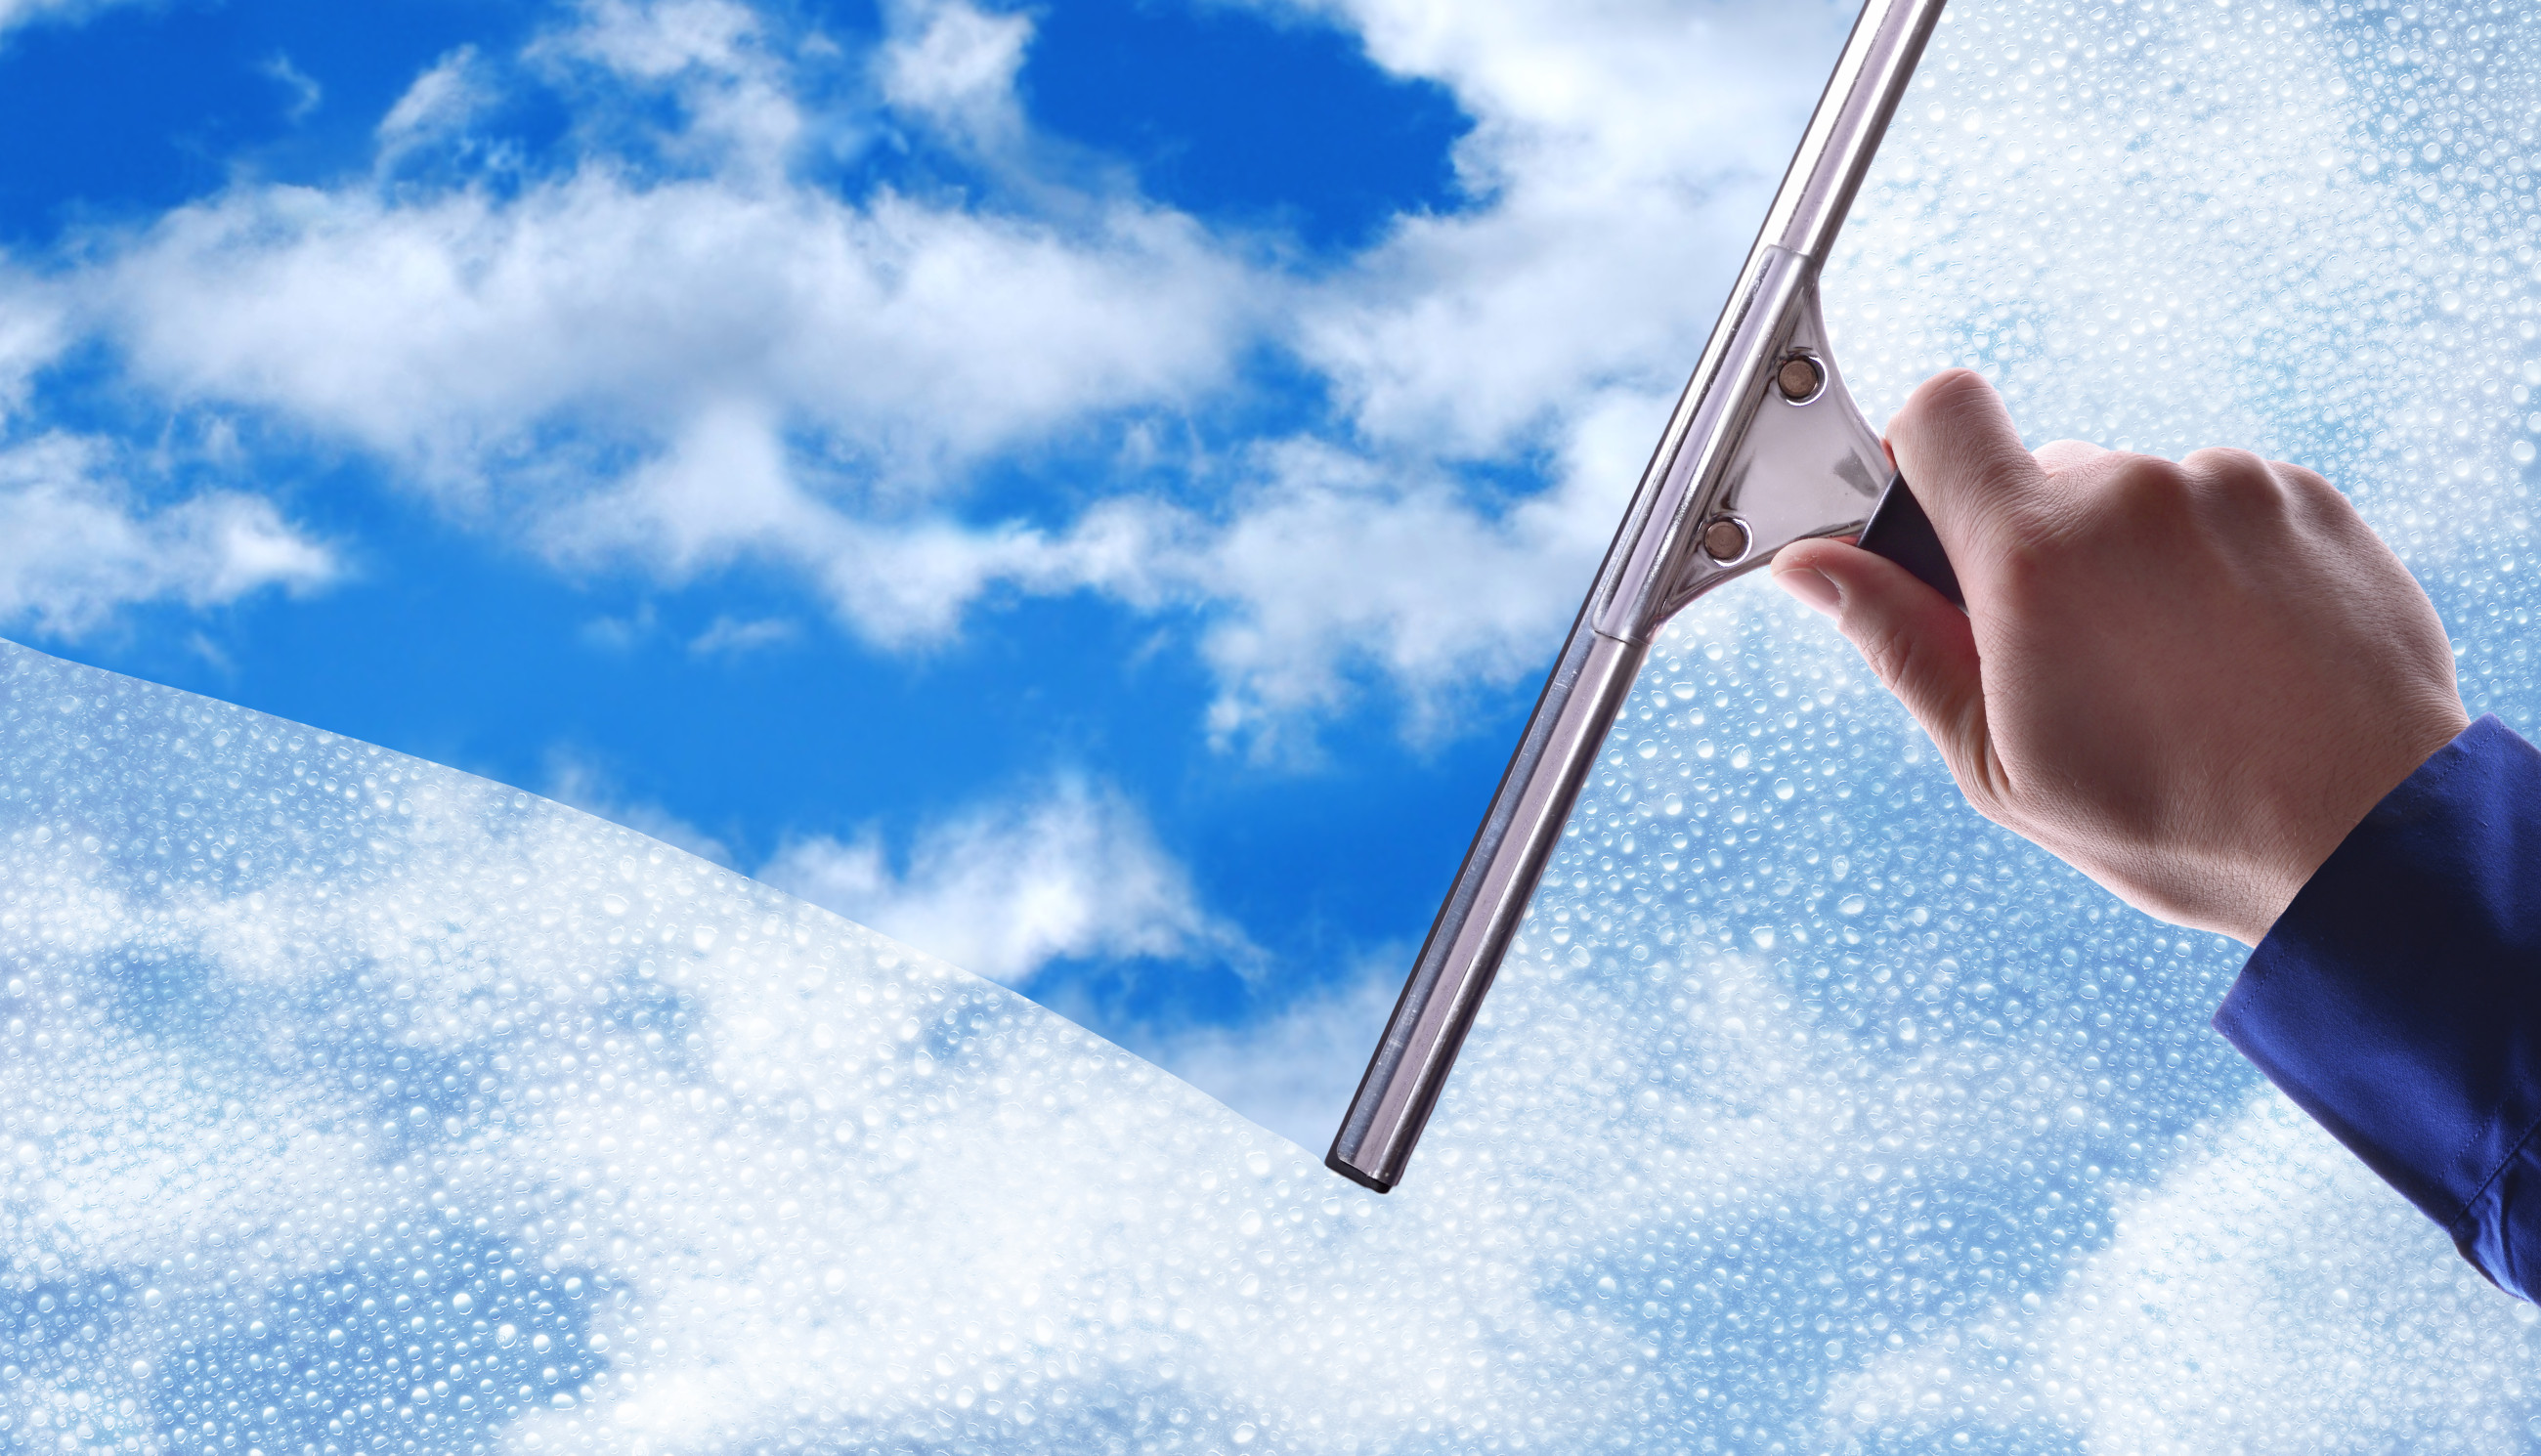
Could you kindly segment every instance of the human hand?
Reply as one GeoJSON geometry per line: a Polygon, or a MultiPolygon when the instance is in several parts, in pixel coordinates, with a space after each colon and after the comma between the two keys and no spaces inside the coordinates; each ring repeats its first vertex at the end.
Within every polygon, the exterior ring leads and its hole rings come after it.
{"type": "Polygon", "coordinates": [[[1976,373],[1955,369],[1928,380],[1889,424],[1890,447],[1952,559],[1968,605],[1964,615],[1898,565],[1838,540],[1812,540],[1783,548],[1771,571],[1797,598],[1830,616],[1931,737],[1970,804],[2147,912],[2256,944],[2306,881],[2373,805],[2467,726],[2445,632],[2423,589],[2339,493],[2314,473],[2234,450],[2201,450],[2176,463],[2067,441],[2025,451],[1998,395],[1976,373]]]}

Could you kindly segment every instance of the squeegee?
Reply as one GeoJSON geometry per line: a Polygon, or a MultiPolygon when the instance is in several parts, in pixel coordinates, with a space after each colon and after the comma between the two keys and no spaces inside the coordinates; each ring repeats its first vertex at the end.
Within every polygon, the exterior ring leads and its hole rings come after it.
{"type": "Polygon", "coordinates": [[[1659,628],[1683,607],[1802,539],[1842,536],[1894,560],[1958,604],[1959,586],[1932,528],[1847,389],[1831,350],[1818,296],[1820,270],[1943,8],[1941,0],[1867,0],[1713,331],[1657,446],[1426,940],[1326,1161],[1334,1171],[1382,1194],[1397,1186],[1590,770],[1659,628]]]}

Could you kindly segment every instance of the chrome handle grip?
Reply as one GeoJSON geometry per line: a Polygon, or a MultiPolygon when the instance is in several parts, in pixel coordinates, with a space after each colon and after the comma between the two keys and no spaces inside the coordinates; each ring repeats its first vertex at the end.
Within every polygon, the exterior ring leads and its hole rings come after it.
{"type": "Polygon", "coordinates": [[[1860,547],[1894,561],[1964,611],[1967,606],[1954,568],[1928,517],[1900,473],[1892,477],[1856,541],[1860,547]]]}
{"type": "Polygon", "coordinates": [[[1326,1161],[1329,1168],[1381,1194],[1390,1191],[1400,1179],[1562,829],[1648,648],[1599,633],[1583,609],[1532,713],[1532,717],[1433,924],[1326,1161]]]}

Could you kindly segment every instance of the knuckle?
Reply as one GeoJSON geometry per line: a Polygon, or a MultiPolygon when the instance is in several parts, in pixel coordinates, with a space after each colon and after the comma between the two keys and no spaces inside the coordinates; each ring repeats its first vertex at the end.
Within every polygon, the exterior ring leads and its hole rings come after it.
{"type": "Polygon", "coordinates": [[[1917,389],[1892,422],[1892,432],[1901,426],[1911,435],[1934,422],[1955,416],[1990,391],[1990,387],[1976,371],[1954,366],[1931,376],[1917,389]]]}
{"type": "Polygon", "coordinates": [[[2195,474],[2222,477],[2271,476],[2272,473],[2268,462],[2253,452],[2235,447],[2206,447],[2189,453],[2181,462],[2182,468],[2195,474]]]}
{"type": "Polygon", "coordinates": [[[2220,504],[2237,509],[2282,509],[2289,500],[2288,484],[2278,467],[2247,450],[2216,447],[2194,452],[2181,464],[2198,493],[2220,504]]]}
{"type": "MultiPolygon", "coordinates": [[[[2188,462],[2175,463],[2158,457],[2129,453],[2120,458],[2112,470],[2109,485],[2117,493],[2128,496],[2184,494],[2193,476],[2194,467],[2188,462]]],[[[2198,458],[2192,454],[2188,461],[2193,462],[2198,458]]]]}
{"type": "Polygon", "coordinates": [[[2282,465],[2276,469],[2290,501],[2315,521],[2324,521],[2344,526],[2351,522],[2360,528],[2362,523],[2351,500],[2324,476],[2300,466],[2282,465]]]}
{"type": "Polygon", "coordinates": [[[2087,466],[2107,453],[2103,448],[2090,442],[2069,438],[2060,438],[2041,446],[2033,455],[2041,468],[2052,473],[2068,473],[2087,466]]]}
{"type": "Polygon", "coordinates": [[[2156,457],[2111,452],[2072,476],[2067,489],[2000,514],[1980,570],[1996,605],[2018,616],[2060,599],[2077,570],[2085,572],[2109,558],[2147,548],[2173,548],[2193,527],[2199,510],[2197,473],[2186,466],[2156,457]]]}
{"type": "Polygon", "coordinates": [[[2191,466],[2146,456],[2129,456],[2117,465],[2079,513],[2076,535],[2129,537],[2165,534],[2190,518],[2196,510],[2200,475],[2191,466]]]}
{"type": "Polygon", "coordinates": [[[1963,366],[1954,366],[1939,371],[1928,379],[1919,392],[1940,402],[1957,402],[1973,396],[1980,396],[1990,393],[1991,388],[1980,373],[1963,366]]]}
{"type": "Polygon", "coordinates": [[[1992,513],[1986,533],[1967,544],[1968,557],[1961,574],[1963,581],[1982,581],[1986,595],[1995,607],[2018,617],[2051,596],[2078,558],[2092,551],[2094,538],[2103,527],[2099,512],[2090,502],[2066,499],[2004,501],[1992,513]]]}

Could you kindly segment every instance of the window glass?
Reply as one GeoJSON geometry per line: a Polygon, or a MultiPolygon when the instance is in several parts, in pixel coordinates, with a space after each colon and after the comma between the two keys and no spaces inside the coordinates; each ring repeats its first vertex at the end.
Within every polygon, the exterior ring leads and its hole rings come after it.
{"type": "MultiPolygon", "coordinates": [[[[1008,992],[618,827],[399,755],[9,647],[0,656],[0,1443],[15,1449],[291,1453],[538,1451],[2517,1451],[2541,1432],[2534,1321],[2205,1029],[2242,951],[2144,919],[1966,810],[1915,731],[1822,624],[1745,582],[1674,624],[1630,701],[1407,1185],[1378,1200],[1167,1076],[1008,992]]],[[[2435,592],[2474,706],[2532,729],[2527,472],[2533,452],[2532,23],[2507,8],[1959,3],[1936,42],[1828,280],[1840,357],[1874,407],[1943,363],[1977,363],[2001,381],[2025,429],[2168,453],[2227,441],[2314,465],[2351,490],[2435,592]]]]}

